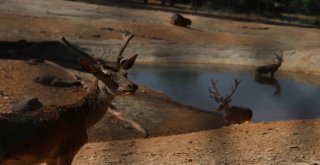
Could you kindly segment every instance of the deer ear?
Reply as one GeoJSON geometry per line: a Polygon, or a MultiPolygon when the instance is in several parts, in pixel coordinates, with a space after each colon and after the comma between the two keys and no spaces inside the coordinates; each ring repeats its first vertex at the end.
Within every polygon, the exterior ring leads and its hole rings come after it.
{"type": "Polygon", "coordinates": [[[127,70],[131,68],[133,66],[138,55],[139,54],[136,54],[131,57],[131,58],[123,60],[121,63],[121,68],[127,70]]]}
{"type": "Polygon", "coordinates": [[[91,73],[95,73],[99,71],[99,70],[93,65],[91,60],[85,57],[79,57],[78,60],[79,65],[88,72],[91,73]]]}

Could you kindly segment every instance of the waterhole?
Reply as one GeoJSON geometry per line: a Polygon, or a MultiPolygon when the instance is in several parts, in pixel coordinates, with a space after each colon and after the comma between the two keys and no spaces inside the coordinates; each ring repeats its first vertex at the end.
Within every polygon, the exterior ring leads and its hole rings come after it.
{"type": "Polygon", "coordinates": [[[307,119],[320,117],[320,78],[315,76],[280,71],[276,73],[274,80],[267,75],[258,79],[255,76],[253,67],[246,67],[242,66],[206,64],[200,65],[171,65],[135,65],[130,72],[129,77],[133,82],[146,85],[152,88],[163,91],[175,101],[180,103],[198,108],[207,111],[216,112],[218,105],[213,99],[209,97],[209,93],[208,88],[212,88],[211,79],[217,80],[216,86],[222,96],[230,94],[235,79],[241,80],[236,93],[232,96],[230,105],[245,107],[250,108],[253,112],[253,122],[266,121],[273,121],[299,119],[307,119]]]}

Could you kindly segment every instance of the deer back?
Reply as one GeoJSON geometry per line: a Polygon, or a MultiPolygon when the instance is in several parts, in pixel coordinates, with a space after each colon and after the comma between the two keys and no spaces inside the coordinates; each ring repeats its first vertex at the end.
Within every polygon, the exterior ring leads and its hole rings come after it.
{"type": "Polygon", "coordinates": [[[251,121],[253,114],[252,110],[248,108],[241,107],[235,106],[231,106],[229,110],[230,111],[225,111],[225,119],[231,122],[240,124],[241,123],[248,121],[251,121]]]}

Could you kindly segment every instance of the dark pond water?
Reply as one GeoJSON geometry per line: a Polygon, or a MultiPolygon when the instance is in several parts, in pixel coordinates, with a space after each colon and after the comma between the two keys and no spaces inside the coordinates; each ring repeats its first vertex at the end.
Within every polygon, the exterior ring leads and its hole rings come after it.
{"type": "Polygon", "coordinates": [[[280,120],[303,119],[316,118],[320,117],[320,85],[316,83],[320,82],[320,78],[312,76],[281,72],[276,74],[276,79],[264,78],[257,81],[254,76],[254,68],[234,66],[230,66],[207,64],[202,65],[136,65],[130,70],[129,77],[134,83],[144,84],[155,89],[162,90],[175,101],[187,105],[195,107],[208,111],[215,111],[218,105],[214,100],[209,97],[208,88],[212,86],[210,80],[214,79],[218,81],[217,86],[222,96],[230,93],[234,78],[241,79],[241,82],[235,94],[233,95],[231,105],[247,107],[254,111],[253,121],[273,121],[280,120]]]}

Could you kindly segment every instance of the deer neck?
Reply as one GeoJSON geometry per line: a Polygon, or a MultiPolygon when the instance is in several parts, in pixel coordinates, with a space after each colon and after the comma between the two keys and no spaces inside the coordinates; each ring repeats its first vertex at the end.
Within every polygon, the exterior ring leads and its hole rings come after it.
{"type": "Polygon", "coordinates": [[[95,80],[93,85],[90,89],[87,95],[83,97],[83,98],[74,104],[73,105],[69,105],[67,108],[63,108],[62,112],[60,112],[60,115],[65,117],[71,120],[75,120],[73,119],[76,118],[82,121],[84,120],[84,125],[85,123],[86,128],[88,128],[92,126],[96,123],[103,117],[105,113],[112,101],[114,97],[114,95],[109,92],[109,89],[105,86],[103,82],[99,80],[95,80]]]}
{"type": "Polygon", "coordinates": [[[283,63],[280,61],[278,61],[276,65],[278,69],[281,65],[283,63]]]}
{"type": "Polygon", "coordinates": [[[97,95],[96,94],[95,100],[96,104],[93,104],[91,110],[89,107],[88,113],[86,119],[86,127],[90,127],[92,126],[100,120],[104,115],[112,101],[114,97],[114,95],[112,95],[109,89],[105,85],[102,81],[98,80],[98,90],[96,91],[97,95]]]}
{"type": "Polygon", "coordinates": [[[224,106],[222,107],[225,112],[225,115],[230,113],[230,108],[229,104],[225,104],[221,106],[224,106]]]}

